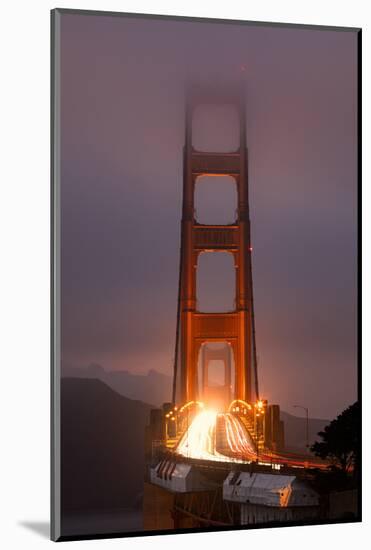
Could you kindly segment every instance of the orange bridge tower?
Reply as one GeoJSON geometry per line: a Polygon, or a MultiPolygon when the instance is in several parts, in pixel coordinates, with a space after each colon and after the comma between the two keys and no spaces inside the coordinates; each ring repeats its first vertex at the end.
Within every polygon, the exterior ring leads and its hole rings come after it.
{"type": "Polygon", "coordinates": [[[201,346],[207,343],[222,342],[229,346],[234,362],[234,394],[231,393],[231,356],[222,352],[221,358],[225,357],[224,366],[228,399],[239,399],[251,402],[252,398],[258,398],[258,390],[253,303],[250,226],[249,209],[247,155],[245,121],[245,100],[243,86],[237,86],[232,88],[215,90],[199,87],[190,90],[187,96],[185,130],[183,200],[181,230],[181,250],[176,344],[174,372],[173,399],[184,403],[198,398],[201,385],[205,388],[208,367],[207,354],[200,352],[201,346]],[[236,288],[235,310],[221,313],[205,313],[197,309],[196,283],[197,267],[199,255],[205,252],[225,251],[231,253],[234,259],[236,288]],[[230,104],[237,110],[239,123],[239,145],[236,151],[227,153],[203,152],[195,150],[192,144],[192,121],[195,107],[202,104],[230,104]],[[231,176],[236,183],[238,207],[235,222],[228,225],[206,225],[196,222],[194,207],[195,183],[200,176],[231,176]],[[199,354],[202,365],[202,375],[198,381],[199,354]],[[178,354],[181,369],[178,373],[178,354]]]}

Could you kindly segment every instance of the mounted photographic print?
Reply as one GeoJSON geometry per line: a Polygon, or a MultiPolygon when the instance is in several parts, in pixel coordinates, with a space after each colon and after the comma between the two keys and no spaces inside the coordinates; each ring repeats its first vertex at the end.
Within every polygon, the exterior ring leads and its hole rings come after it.
{"type": "Polygon", "coordinates": [[[361,521],[360,378],[358,359],[358,246],[360,151],[360,29],[55,9],[52,13],[52,539],[57,540],[181,533],[361,521]]]}

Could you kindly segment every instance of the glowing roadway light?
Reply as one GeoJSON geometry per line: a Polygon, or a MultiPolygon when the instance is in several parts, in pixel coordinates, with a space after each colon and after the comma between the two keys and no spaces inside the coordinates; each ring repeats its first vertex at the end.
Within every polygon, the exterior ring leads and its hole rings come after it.
{"type": "Polygon", "coordinates": [[[245,401],[241,399],[234,399],[230,404],[228,408],[228,412],[231,412],[231,410],[234,412],[239,411],[239,407],[237,407],[238,404],[242,404],[245,408],[251,410],[252,406],[245,401]]]}
{"type": "Polygon", "coordinates": [[[181,413],[186,409],[191,406],[195,404],[201,408],[201,409],[204,408],[204,403],[199,401],[190,401],[183,405],[179,411],[181,413]]]}
{"type": "Polygon", "coordinates": [[[187,431],[181,439],[177,447],[177,452],[187,457],[202,459],[213,459],[215,452],[215,445],[214,441],[217,412],[212,410],[206,410],[200,412],[193,420],[187,431]]]}

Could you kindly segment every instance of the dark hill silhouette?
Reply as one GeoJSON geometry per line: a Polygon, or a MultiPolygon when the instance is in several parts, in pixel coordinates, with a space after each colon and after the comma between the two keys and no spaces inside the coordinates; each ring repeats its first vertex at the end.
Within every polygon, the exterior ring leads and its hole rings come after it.
{"type": "Polygon", "coordinates": [[[134,401],[120,395],[98,379],[62,378],[61,385],[61,491],[62,513],[67,514],[74,510],[103,510],[117,508],[131,508],[139,504],[143,486],[144,464],[144,430],[149,418],[150,406],[140,401],[134,401]]]}
{"type": "Polygon", "coordinates": [[[171,377],[151,369],[144,375],[137,375],[125,370],[113,371],[108,371],[98,364],[92,364],[87,367],[69,367],[65,366],[62,370],[62,377],[93,378],[101,380],[114,390],[127,398],[139,400],[157,407],[171,399],[172,381],[171,377]]]}

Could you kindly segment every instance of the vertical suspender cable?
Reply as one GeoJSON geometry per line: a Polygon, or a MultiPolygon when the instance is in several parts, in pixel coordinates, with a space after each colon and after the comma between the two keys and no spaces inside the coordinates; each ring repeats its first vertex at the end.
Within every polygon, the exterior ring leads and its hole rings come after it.
{"type": "Polygon", "coordinates": [[[250,268],[249,273],[250,279],[251,301],[251,312],[252,334],[253,356],[254,382],[255,382],[255,390],[256,398],[259,399],[258,371],[257,358],[256,340],[255,319],[254,307],[253,290],[252,266],[251,250],[250,251],[250,268]]]}
{"type": "Polygon", "coordinates": [[[182,281],[183,261],[183,226],[184,206],[185,194],[184,187],[186,179],[186,155],[188,140],[188,122],[187,113],[188,105],[186,108],[186,127],[185,146],[183,149],[183,185],[182,208],[182,216],[180,236],[180,248],[179,267],[178,290],[177,310],[176,319],[176,324],[175,347],[174,353],[173,376],[172,399],[172,403],[175,404],[176,400],[177,379],[178,373],[179,338],[180,325],[182,281]]]}
{"type": "Polygon", "coordinates": [[[176,322],[175,351],[174,352],[173,376],[172,399],[172,403],[175,404],[176,400],[176,385],[178,368],[179,342],[180,320],[180,313],[181,291],[182,268],[183,264],[183,242],[182,227],[181,230],[181,238],[180,249],[179,268],[178,291],[176,322]]]}

